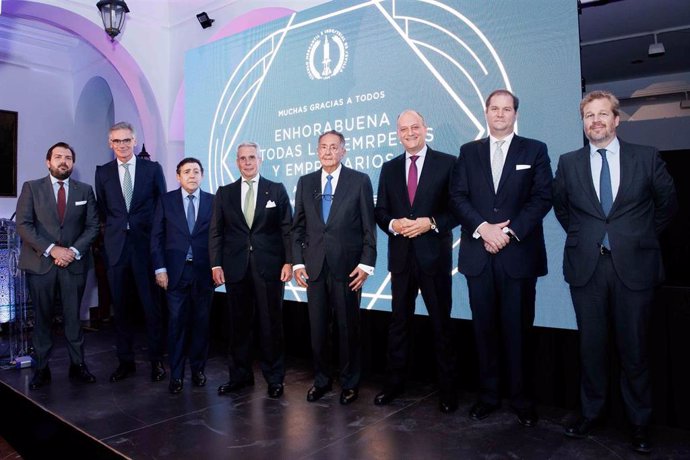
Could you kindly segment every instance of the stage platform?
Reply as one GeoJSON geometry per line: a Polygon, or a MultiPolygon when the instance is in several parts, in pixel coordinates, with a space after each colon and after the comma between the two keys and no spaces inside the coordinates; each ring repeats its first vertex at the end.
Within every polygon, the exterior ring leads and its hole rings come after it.
{"type": "MultiPolygon", "coordinates": [[[[523,428],[507,406],[480,423],[470,420],[467,414],[475,398],[474,394],[462,392],[458,412],[447,416],[437,410],[437,395],[434,384],[411,382],[405,397],[383,408],[373,405],[374,396],[380,389],[381,375],[368,376],[362,383],[359,399],[348,407],[338,403],[339,387],[317,403],[306,402],[306,392],[312,381],[309,361],[299,358],[289,358],[284,397],[275,401],[267,397],[265,383],[259,370],[255,368],[256,385],[229,396],[217,396],[217,386],[227,381],[227,369],[221,354],[214,352],[207,365],[208,384],[201,388],[193,387],[187,375],[183,392],[178,395],[169,395],[167,382],[151,383],[144,349],[137,352],[137,375],[117,383],[109,383],[108,376],[116,366],[112,324],[86,334],[87,363],[99,381],[94,385],[71,384],[67,376],[69,360],[62,340],[58,339],[51,363],[52,383],[34,392],[27,389],[33,369],[0,370],[0,392],[2,403],[0,433],[24,458],[50,458],[230,459],[433,459],[514,458],[539,459],[606,459],[639,458],[629,447],[627,431],[611,424],[584,440],[572,440],[563,436],[563,425],[575,416],[564,409],[539,406],[540,421],[536,428],[523,428]]],[[[654,426],[653,431],[654,450],[651,458],[690,459],[690,431],[654,426]]]]}

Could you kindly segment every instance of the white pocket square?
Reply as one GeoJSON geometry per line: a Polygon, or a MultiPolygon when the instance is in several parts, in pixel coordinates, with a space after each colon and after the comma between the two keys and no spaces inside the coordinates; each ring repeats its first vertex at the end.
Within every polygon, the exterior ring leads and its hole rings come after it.
{"type": "Polygon", "coordinates": [[[81,206],[87,204],[87,201],[85,200],[83,201],[77,201],[75,202],[75,206],[81,206]]]}
{"type": "Polygon", "coordinates": [[[527,164],[517,164],[516,166],[516,170],[521,170],[530,169],[531,167],[531,165],[527,164]]]}
{"type": "Polygon", "coordinates": [[[266,208],[274,208],[276,207],[276,203],[274,201],[270,200],[269,199],[266,205],[266,208]]]}

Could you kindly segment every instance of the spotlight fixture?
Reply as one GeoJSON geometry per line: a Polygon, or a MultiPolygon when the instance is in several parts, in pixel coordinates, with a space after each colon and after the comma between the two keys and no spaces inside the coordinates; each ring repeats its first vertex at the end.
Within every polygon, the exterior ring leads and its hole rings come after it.
{"type": "Polygon", "coordinates": [[[196,16],[202,28],[204,29],[208,28],[212,26],[212,24],[215,20],[210,18],[206,12],[202,12],[196,15],[196,16]]]}
{"type": "Polygon", "coordinates": [[[657,34],[654,34],[654,43],[649,45],[648,54],[649,57],[656,57],[663,56],[665,53],[665,48],[662,42],[657,42],[657,34]]]}
{"type": "Polygon", "coordinates": [[[120,34],[125,20],[125,14],[130,12],[129,8],[124,0],[101,0],[96,5],[101,15],[105,31],[111,38],[112,42],[116,36],[120,34]]]}

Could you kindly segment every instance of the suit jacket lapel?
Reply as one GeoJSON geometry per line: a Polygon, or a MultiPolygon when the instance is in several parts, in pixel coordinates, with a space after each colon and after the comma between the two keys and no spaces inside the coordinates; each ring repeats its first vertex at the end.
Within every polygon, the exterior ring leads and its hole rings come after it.
{"type": "MultiPolygon", "coordinates": [[[[407,184],[407,178],[406,163],[407,155],[405,151],[403,154],[397,157],[399,164],[396,168],[398,169],[399,173],[395,175],[395,181],[401,181],[397,184],[394,184],[391,190],[402,190],[405,192],[399,196],[403,203],[403,205],[407,210],[411,209],[411,205],[409,202],[407,184]]],[[[424,168],[422,168],[422,175],[424,175],[424,168]]],[[[419,183],[418,185],[418,191],[419,189],[419,183]]],[[[429,151],[427,149],[427,154],[429,151]]],[[[421,177],[420,180],[421,183],[421,177]]]]}
{"type": "Polygon", "coordinates": [[[480,167],[491,190],[494,190],[493,179],[491,168],[491,161],[490,142],[488,137],[480,140],[477,144],[478,152],[480,160],[480,167]]]}
{"type": "Polygon", "coordinates": [[[619,140],[620,147],[619,156],[620,179],[618,191],[610,212],[611,215],[616,210],[626,193],[628,189],[633,183],[633,179],[635,160],[634,151],[627,149],[625,143],[619,140]]]}
{"type": "Polygon", "coordinates": [[[523,149],[522,138],[516,135],[515,135],[511,143],[505,159],[503,168],[497,192],[500,192],[504,184],[514,172],[519,159],[522,155],[523,149]]]}
{"type": "Polygon", "coordinates": [[[328,218],[328,220],[332,220],[341,207],[341,203],[349,196],[350,182],[350,170],[343,165],[342,165],[340,174],[338,180],[337,187],[334,194],[328,218]]]}
{"type": "Polygon", "coordinates": [[[187,198],[181,198],[188,195],[182,195],[182,188],[180,187],[173,196],[173,202],[172,204],[174,213],[179,215],[181,217],[178,219],[174,219],[176,225],[178,225],[185,230],[187,234],[190,234],[187,222],[187,210],[189,205],[187,198]]]}
{"type": "Polygon", "coordinates": [[[259,221],[259,218],[263,218],[265,211],[266,205],[268,201],[269,195],[269,184],[267,180],[263,178],[259,180],[258,184],[256,200],[256,204],[254,218],[255,223],[259,221]]]}
{"type": "Polygon", "coordinates": [[[589,146],[586,146],[579,151],[579,155],[577,156],[576,167],[576,172],[577,176],[583,185],[583,189],[590,200],[593,206],[601,216],[605,217],[602,210],[600,201],[595,190],[592,176],[590,154],[589,146]]]}
{"type": "MultiPolygon", "coordinates": [[[[322,195],[321,180],[322,168],[316,172],[312,174],[311,179],[311,184],[307,184],[306,190],[313,190],[310,197],[313,202],[316,211],[322,222],[323,222],[322,201],[323,200],[322,195]]],[[[332,207],[331,210],[332,213],[332,207]]]]}
{"type": "MultiPolygon", "coordinates": [[[[39,203],[45,203],[45,205],[51,208],[51,216],[53,216],[55,223],[59,226],[60,224],[57,212],[57,203],[50,175],[45,177],[45,178],[41,186],[41,196],[37,198],[39,203]]],[[[65,216],[68,215],[66,211],[65,216]]]]}
{"type": "Polygon", "coordinates": [[[200,229],[199,221],[206,222],[210,221],[205,217],[210,215],[212,206],[212,197],[206,194],[202,191],[200,191],[200,203],[194,230],[196,234],[200,229]]]}

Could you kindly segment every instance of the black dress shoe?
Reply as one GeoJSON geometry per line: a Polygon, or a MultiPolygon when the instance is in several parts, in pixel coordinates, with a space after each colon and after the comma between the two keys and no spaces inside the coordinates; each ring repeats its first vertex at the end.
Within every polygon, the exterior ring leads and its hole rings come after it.
{"type": "Polygon", "coordinates": [[[474,404],[471,409],[469,413],[470,418],[476,421],[482,420],[488,417],[492,413],[498,409],[499,405],[494,405],[480,401],[474,404]]]}
{"type": "Polygon", "coordinates": [[[218,387],[218,395],[225,395],[234,392],[238,391],[248,386],[253,386],[254,382],[253,378],[245,381],[228,381],[227,383],[223,384],[218,387]]]}
{"type": "Polygon", "coordinates": [[[70,380],[82,383],[95,383],[96,379],[94,375],[90,373],[90,372],[84,362],[80,364],[71,364],[69,370],[69,378],[70,380]]]}
{"type": "Polygon", "coordinates": [[[569,437],[579,439],[584,438],[589,435],[598,423],[596,419],[591,419],[584,417],[580,417],[577,421],[565,428],[564,434],[569,437]]]}
{"type": "Polygon", "coordinates": [[[166,372],[162,362],[160,361],[151,361],[151,381],[156,382],[162,381],[166,377],[166,372]]]}
{"type": "Polygon", "coordinates": [[[115,371],[111,374],[110,378],[110,382],[117,382],[122,380],[126,378],[135,373],[136,369],[135,363],[131,361],[121,361],[119,365],[115,371]]]}
{"type": "Polygon", "coordinates": [[[283,384],[279,383],[274,383],[268,385],[267,393],[270,398],[274,398],[275,399],[279,398],[283,395],[284,391],[284,387],[283,384]]]}
{"type": "Polygon", "coordinates": [[[32,390],[36,390],[47,384],[51,381],[51,373],[49,367],[46,367],[42,369],[37,369],[34,373],[32,378],[29,384],[29,388],[32,390]]]}
{"type": "Polygon", "coordinates": [[[207,378],[203,371],[198,371],[193,373],[191,378],[193,385],[197,387],[204,387],[207,381],[207,378]]]}
{"type": "Polygon", "coordinates": [[[538,416],[534,408],[530,408],[526,409],[516,409],[516,414],[518,421],[522,426],[530,428],[536,426],[538,420],[538,416]]]}
{"type": "Polygon", "coordinates": [[[328,385],[320,387],[316,386],[312,386],[308,391],[307,396],[307,402],[314,402],[322,398],[324,395],[332,390],[332,385],[328,383],[328,385]]]}
{"type": "Polygon", "coordinates": [[[178,394],[182,392],[183,388],[183,383],[182,379],[171,379],[169,385],[168,389],[171,394],[178,394]]]}
{"type": "Polygon", "coordinates": [[[647,426],[634,426],[633,430],[632,439],[632,446],[634,451],[641,453],[650,453],[652,449],[649,435],[649,431],[647,426]]]}
{"type": "Polygon", "coordinates": [[[374,403],[376,406],[387,405],[397,398],[403,393],[404,389],[402,385],[392,385],[390,386],[384,386],[383,390],[375,396],[374,403]]]}
{"type": "Polygon", "coordinates": [[[340,396],[340,404],[345,405],[351,404],[353,402],[358,398],[358,388],[352,388],[350,389],[343,389],[340,396]]]}

